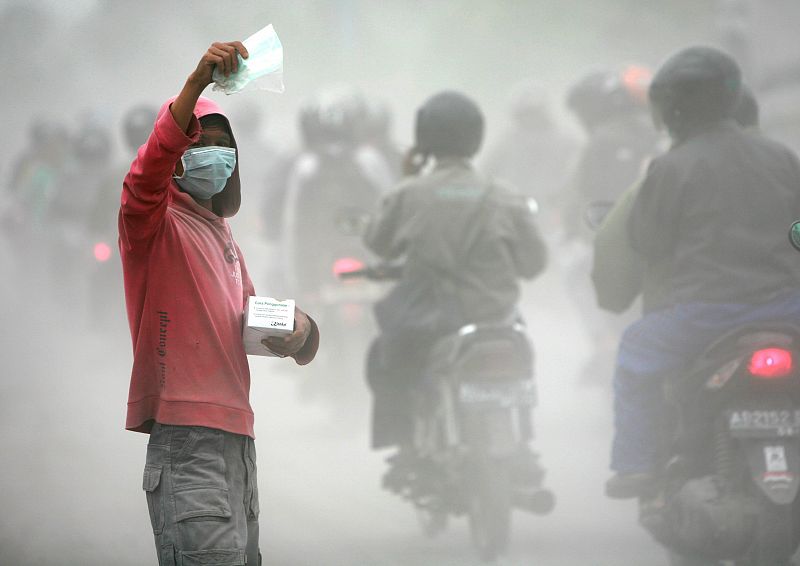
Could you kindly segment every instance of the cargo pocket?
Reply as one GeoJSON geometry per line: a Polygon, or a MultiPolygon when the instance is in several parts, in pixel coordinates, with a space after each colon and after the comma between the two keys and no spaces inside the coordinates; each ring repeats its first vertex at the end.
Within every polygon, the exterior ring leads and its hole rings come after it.
{"type": "Polygon", "coordinates": [[[146,494],[148,508],[150,516],[153,532],[156,536],[162,533],[164,526],[164,504],[160,486],[162,474],[162,466],[158,465],[146,465],[143,477],[143,489],[146,494]]]}
{"type": "Polygon", "coordinates": [[[199,487],[190,487],[174,493],[176,517],[177,522],[194,520],[195,521],[207,520],[218,521],[225,521],[230,519],[232,515],[227,489],[222,489],[215,487],[197,486],[199,487]]]}
{"type": "Polygon", "coordinates": [[[178,566],[244,566],[246,563],[246,555],[244,550],[224,550],[211,549],[199,551],[185,551],[179,552],[179,557],[178,566]]]}

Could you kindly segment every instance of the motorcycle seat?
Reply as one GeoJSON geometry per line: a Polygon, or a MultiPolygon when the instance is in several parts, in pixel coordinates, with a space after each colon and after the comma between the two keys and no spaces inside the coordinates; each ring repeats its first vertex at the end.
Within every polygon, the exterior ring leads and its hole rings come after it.
{"type": "Polygon", "coordinates": [[[439,378],[456,378],[460,380],[477,380],[482,379],[509,380],[530,379],[533,375],[533,351],[523,323],[516,322],[512,324],[470,324],[439,340],[433,347],[429,361],[427,374],[439,378]]]}

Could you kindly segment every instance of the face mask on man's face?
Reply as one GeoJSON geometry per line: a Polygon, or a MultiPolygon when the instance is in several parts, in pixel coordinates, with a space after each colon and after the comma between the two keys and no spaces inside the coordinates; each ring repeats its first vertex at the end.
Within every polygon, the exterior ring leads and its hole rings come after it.
{"type": "Polygon", "coordinates": [[[190,148],[184,153],[181,159],[184,171],[182,176],[174,178],[178,185],[186,192],[199,200],[208,200],[223,190],[236,165],[236,149],[216,146],[205,146],[207,147],[190,148]]]}

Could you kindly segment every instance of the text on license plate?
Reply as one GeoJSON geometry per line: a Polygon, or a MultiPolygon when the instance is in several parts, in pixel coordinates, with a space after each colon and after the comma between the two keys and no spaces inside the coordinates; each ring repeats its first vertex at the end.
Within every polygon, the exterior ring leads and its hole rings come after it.
{"type": "Polygon", "coordinates": [[[504,384],[497,384],[461,383],[459,389],[459,398],[462,403],[471,404],[483,404],[488,403],[505,406],[522,405],[534,405],[536,397],[535,388],[532,381],[526,380],[504,384]]]}
{"type": "Polygon", "coordinates": [[[785,409],[783,410],[735,410],[729,412],[729,429],[736,436],[800,436],[800,409],[785,409]]]}

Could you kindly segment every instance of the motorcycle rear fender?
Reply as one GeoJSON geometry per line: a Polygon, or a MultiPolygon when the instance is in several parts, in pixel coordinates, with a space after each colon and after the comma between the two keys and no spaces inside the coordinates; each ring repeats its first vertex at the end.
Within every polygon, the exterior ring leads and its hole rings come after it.
{"type": "Polygon", "coordinates": [[[746,439],[740,440],[742,450],[746,454],[749,467],[753,480],[762,492],[774,503],[778,505],[788,505],[794,502],[800,488],[800,451],[797,438],[773,438],[771,439],[746,439]]]}

